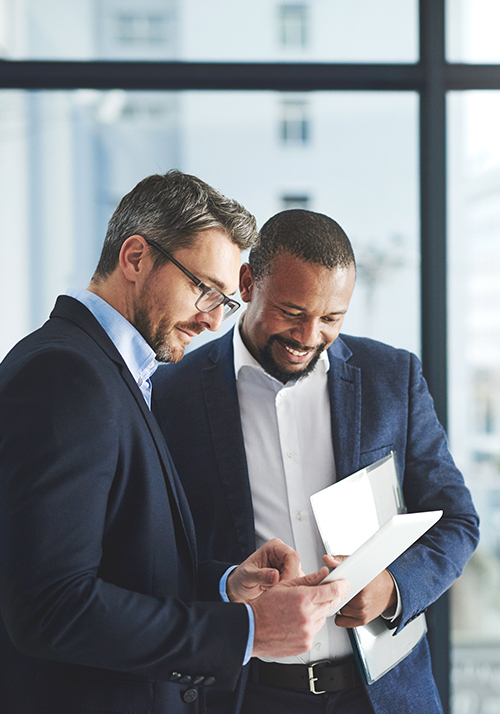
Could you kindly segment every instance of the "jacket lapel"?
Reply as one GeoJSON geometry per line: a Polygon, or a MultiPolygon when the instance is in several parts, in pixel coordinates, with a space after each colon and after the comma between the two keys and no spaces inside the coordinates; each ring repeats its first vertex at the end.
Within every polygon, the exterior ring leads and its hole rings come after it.
{"type": "Polygon", "coordinates": [[[232,337],[233,330],[216,342],[209,356],[211,365],[201,371],[205,400],[219,472],[223,487],[235,525],[242,557],[247,557],[255,548],[255,539],[253,511],[239,407],[234,369],[232,337]]]}
{"type": "Polygon", "coordinates": [[[328,351],[330,366],[328,373],[328,387],[330,400],[332,435],[337,481],[342,479],[358,470],[360,457],[361,415],[361,373],[359,368],[348,365],[347,360],[352,354],[339,336],[328,351]]]}
{"type": "Polygon", "coordinates": [[[111,339],[87,307],[75,299],[67,296],[60,296],[50,317],[59,317],[71,320],[87,333],[101,348],[111,361],[117,364],[123,379],[135,400],[146,422],[157,450],[162,467],[167,489],[174,501],[171,505],[172,509],[177,508],[178,520],[182,528],[191,556],[194,569],[196,560],[196,543],[194,527],[187,502],[164,438],[156,419],[145,402],[143,395],[122,358],[111,339]]]}

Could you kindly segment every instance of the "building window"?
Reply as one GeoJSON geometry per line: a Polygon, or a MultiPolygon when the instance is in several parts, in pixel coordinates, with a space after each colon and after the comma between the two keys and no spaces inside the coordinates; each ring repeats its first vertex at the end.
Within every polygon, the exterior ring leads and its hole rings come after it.
{"type": "Polygon", "coordinates": [[[116,17],[116,34],[118,42],[129,45],[136,44],[146,44],[153,45],[160,44],[165,41],[165,30],[166,20],[165,16],[159,13],[143,13],[121,12],[116,17]]]}
{"type": "Polygon", "coordinates": [[[308,143],[310,139],[310,123],[307,110],[307,103],[302,100],[285,100],[282,105],[281,136],[282,142],[287,145],[303,145],[308,143]]]}
{"type": "Polygon", "coordinates": [[[474,376],[475,416],[475,432],[481,434],[497,434],[497,429],[498,403],[499,391],[499,383],[498,374],[493,373],[492,371],[478,370],[474,376]]]}
{"type": "Polygon", "coordinates": [[[310,206],[310,198],[308,195],[291,194],[287,195],[283,195],[281,200],[282,204],[283,210],[296,209],[308,209],[310,206]]]}
{"type": "Polygon", "coordinates": [[[285,48],[297,49],[306,47],[308,43],[308,7],[303,4],[284,4],[279,7],[279,21],[280,45],[285,48]]]}

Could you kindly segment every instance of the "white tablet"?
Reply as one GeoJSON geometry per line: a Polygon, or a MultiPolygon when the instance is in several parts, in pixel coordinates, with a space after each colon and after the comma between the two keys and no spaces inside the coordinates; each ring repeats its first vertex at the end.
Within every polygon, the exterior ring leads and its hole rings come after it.
{"type": "Polygon", "coordinates": [[[326,576],[323,582],[335,581],[341,579],[349,580],[350,588],[347,597],[339,603],[336,609],[340,609],[348,602],[441,518],[443,510],[425,512],[400,514],[394,516],[388,521],[371,537],[361,546],[326,576]]]}

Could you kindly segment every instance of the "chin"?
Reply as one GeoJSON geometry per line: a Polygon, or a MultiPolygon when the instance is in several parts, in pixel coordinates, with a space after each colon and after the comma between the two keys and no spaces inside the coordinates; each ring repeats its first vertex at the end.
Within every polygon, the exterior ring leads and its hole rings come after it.
{"type": "Polygon", "coordinates": [[[157,361],[164,363],[176,363],[180,361],[184,355],[184,346],[180,346],[178,345],[174,346],[168,343],[161,346],[155,350],[156,356],[157,361]]]}

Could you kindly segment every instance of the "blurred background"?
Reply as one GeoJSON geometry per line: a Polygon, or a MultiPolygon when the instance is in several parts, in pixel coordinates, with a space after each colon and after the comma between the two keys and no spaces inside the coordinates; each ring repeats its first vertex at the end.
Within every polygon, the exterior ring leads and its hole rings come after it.
{"type": "Polygon", "coordinates": [[[450,694],[452,714],[500,714],[500,41],[500,3],[496,0],[205,0],[0,0],[0,59],[0,96],[0,302],[0,358],[23,336],[46,320],[57,295],[71,286],[86,287],[96,265],[108,221],[120,198],[145,176],[175,168],[197,175],[254,212],[260,225],[275,212],[288,208],[307,208],[330,215],[340,223],[352,240],[358,263],[358,282],[343,331],[373,337],[422,355],[440,416],[448,429],[452,452],[471,490],[482,519],[482,544],[434,619],[434,658],[444,699],[450,694]],[[214,89],[211,83],[150,89],[98,86],[108,63],[125,62],[140,73],[145,62],[176,64],[222,63],[234,68],[230,88],[214,89]],[[245,89],[244,72],[251,72],[252,64],[298,68],[286,89],[245,89]],[[53,63],[86,62],[95,78],[90,82],[63,80],[59,90],[36,67],[53,71],[53,63]],[[306,66],[335,69],[339,88],[306,90],[299,72],[306,66]],[[442,37],[423,38],[422,16],[433,4],[443,9],[442,37]],[[474,89],[474,69],[488,66],[499,89],[474,89]],[[442,177],[434,177],[429,133],[440,138],[436,154],[443,157],[442,177]],[[435,115],[439,130],[433,133],[432,103],[442,97],[442,112],[435,115]],[[16,86],[7,64],[27,70],[16,86]],[[367,74],[362,87],[349,79],[358,68],[367,74]],[[443,57],[422,56],[429,46],[442,48],[443,57]],[[391,67],[400,80],[382,81],[391,67]]]}

